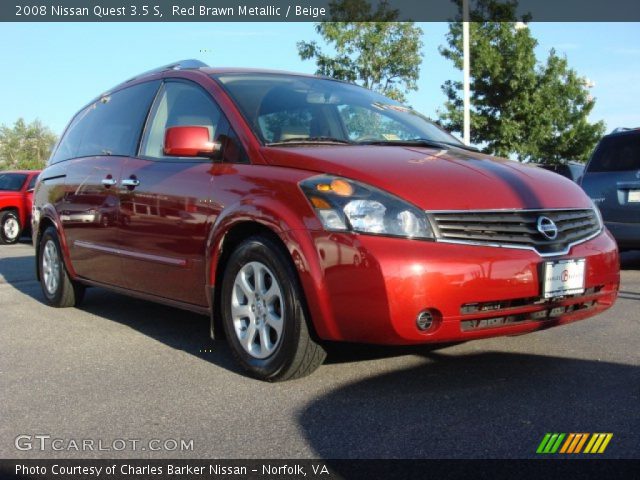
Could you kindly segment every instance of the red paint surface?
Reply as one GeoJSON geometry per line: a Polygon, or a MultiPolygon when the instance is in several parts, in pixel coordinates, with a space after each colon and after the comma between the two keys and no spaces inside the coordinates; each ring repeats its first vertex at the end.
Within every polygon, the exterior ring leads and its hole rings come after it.
{"type": "MultiPolygon", "coordinates": [[[[160,162],[135,157],[94,157],[62,162],[47,168],[43,176],[54,179],[39,183],[36,202],[43,216],[58,227],[72,276],[209,309],[208,287],[215,284],[221,247],[229,230],[249,221],[272,231],[284,242],[298,273],[317,334],[324,339],[396,344],[450,341],[524,333],[587,318],[613,305],[619,284],[618,252],[613,238],[605,231],[593,239],[573,247],[568,255],[553,258],[586,258],[586,287],[603,287],[592,297],[562,301],[558,304],[597,300],[592,310],[566,314],[552,320],[467,332],[461,331],[460,322],[465,319],[499,317],[500,311],[463,317],[459,309],[466,303],[540,297],[539,270],[544,259],[534,251],[450,244],[324,231],[297,183],[320,172],[344,176],[381,188],[427,210],[589,208],[590,200],[577,185],[552,172],[476,153],[454,153],[425,148],[326,146],[280,148],[262,147],[232,102],[206,72],[184,70],[161,75],[190,79],[205,88],[222,108],[251,160],[251,164],[228,164],[186,159],[160,162]],[[425,334],[416,328],[416,316],[426,308],[436,313],[436,327],[425,334]],[[77,240],[107,247],[106,252],[76,247],[77,240]],[[134,188],[120,187],[121,179],[136,178],[141,184],[134,188]],[[97,212],[94,221],[79,221],[87,211],[97,212]],[[118,183],[110,188],[100,184],[103,178],[114,178],[118,183]],[[78,190],[92,193],[78,196],[78,190]]],[[[540,310],[549,306],[527,305],[507,311],[509,315],[540,310]]]]}
{"type": "Polygon", "coordinates": [[[30,221],[32,208],[33,192],[28,191],[28,186],[33,177],[38,175],[41,171],[12,171],[12,173],[17,173],[26,174],[27,178],[20,190],[16,192],[10,191],[0,191],[0,211],[10,209],[17,211],[20,224],[23,229],[30,226],[30,221]]]}

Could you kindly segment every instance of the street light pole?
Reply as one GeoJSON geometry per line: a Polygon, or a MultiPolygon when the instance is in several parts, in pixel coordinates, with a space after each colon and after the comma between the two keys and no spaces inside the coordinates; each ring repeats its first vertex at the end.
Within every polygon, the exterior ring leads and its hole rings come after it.
{"type": "Polygon", "coordinates": [[[469,7],[468,0],[463,0],[462,5],[463,29],[463,140],[465,144],[470,145],[470,79],[469,28],[469,7]]]}

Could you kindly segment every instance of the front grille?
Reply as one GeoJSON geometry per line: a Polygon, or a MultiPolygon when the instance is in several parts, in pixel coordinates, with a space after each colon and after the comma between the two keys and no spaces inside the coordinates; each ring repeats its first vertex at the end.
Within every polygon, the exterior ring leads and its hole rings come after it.
{"type": "Polygon", "coordinates": [[[532,249],[543,255],[566,253],[572,245],[593,237],[601,228],[595,211],[591,209],[568,209],[564,210],[516,210],[480,211],[428,212],[433,224],[439,241],[468,243],[495,246],[532,249]],[[540,216],[549,219],[557,226],[557,236],[551,240],[537,228],[540,216]]]}
{"type": "Polygon", "coordinates": [[[597,306],[597,300],[589,300],[591,301],[565,306],[558,306],[553,308],[531,312],[498,317],[487,318],[466,320],[461,321],[460,327],[462,331],[469,331],[508,326],[532,322],[541,322],[555,319],[562,316],[573,313],[592,309],[597,306]]]}
{"type": "Polygon", "coordinates": [[[601,300],[597,296],[604,290],[604,284],[588,288],[580,295],[569,295],[563,298],[562,303],[539,297],[522,298],[487,302],[480,302],[463,304],[460,309],[461,317],[461,331],[466,331],[507,326],[535,321],[540,322],[555,319],[571,313],[588,310],[597,306],[601,300]],[[522,313],[516,313],[518,309],[531,308],[536,308],[536,310],[522,313]]]}

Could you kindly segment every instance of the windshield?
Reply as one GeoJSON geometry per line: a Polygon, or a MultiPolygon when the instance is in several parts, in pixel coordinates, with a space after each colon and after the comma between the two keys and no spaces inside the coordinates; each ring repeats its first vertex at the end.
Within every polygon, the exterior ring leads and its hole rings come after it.
{"type": "Polygon", "coordinates": [[[23,174],[11,173],[0,173],[0,191],[19,191],[22,187],[26,181],[27,175],[23,174]]]}
{"type": "Polygon", "coordinates": [[[258,137],[266,144],[305,142],[372,143],[434,142],[462,146],[461,142],[417,112],[395,101],[361,87],[332,80],[284,74],[244,73],[214,75],[238,106],[258,137]]]}

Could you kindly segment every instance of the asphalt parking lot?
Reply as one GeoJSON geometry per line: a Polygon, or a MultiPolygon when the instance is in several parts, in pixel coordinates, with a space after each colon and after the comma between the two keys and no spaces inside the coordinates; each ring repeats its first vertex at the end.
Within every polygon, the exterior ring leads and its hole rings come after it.
{"type": "Polygon", "coordinates": [[[603,456],[611,458],[638,458],[640,438],[640,251],[623,255],[621,296],[613,308],[601,316],[574,324],[524,336],[477,341],[433,352],[423,349],[386,349],[348,346],[332,347],[328,362],[311,377],[289,383],[267,384],[245,377],[237,368],[224,341],[208,341],[208,318],[91,288],[81,309],[52,309],[41,303],[42,295],[34,273],[33,248],[25,242],[0,248],[0,456],[4,458],[88,457],[201,458],[494,458],[532,457],[545,432],[613,432],[613,438],[603,456]],[[162,439],[193,440],[192,451],[109,450],[77,452],[67,442],[89,438],[111,448],[114,439],[162,439]],[[14,440],[20,435],[46,435],[64,440],[61,450],[17,450],[14,440]]]}

